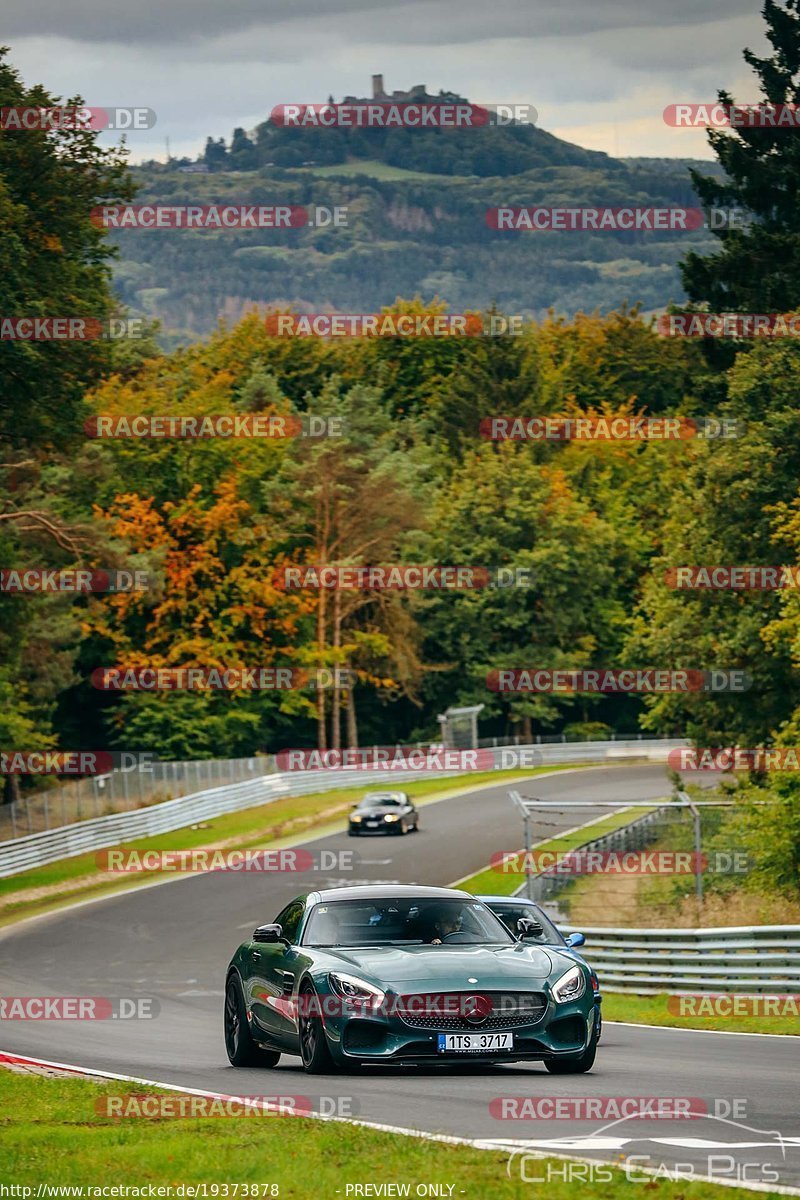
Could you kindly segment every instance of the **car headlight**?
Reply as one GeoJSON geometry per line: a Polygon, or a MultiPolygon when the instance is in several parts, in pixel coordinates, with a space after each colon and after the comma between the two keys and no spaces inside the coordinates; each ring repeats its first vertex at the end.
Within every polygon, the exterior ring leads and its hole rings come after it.
{"type": "Polygon", "coordinates": [[[329,972],[328,979],[332,990],[338,995],[347,999],[356,1000],[369,1003],[376,1006],[383,1001],[385,994],[381,989],[357,977],[337,972],[329,972]]]}
{"type": "Polygon", "coordinates": [[[350,821],[354,823],[359,823],[363,820],[361,815],[354,814],[350,816],[350,821]]]}
{"type": "Polygon", "coordinates": [[[387,822],[395,822],[400,819],[398,815],[394,814],[385,814],[383,819],[387,822]]]}
{"type": "Polygon", "coordinates": [[[584,993],[586,986],[584,974],[579,966],[575,965],[559,978],[552,989],[555,1000],[559,1003],[565,1003],[577,999],[584,993]]]}

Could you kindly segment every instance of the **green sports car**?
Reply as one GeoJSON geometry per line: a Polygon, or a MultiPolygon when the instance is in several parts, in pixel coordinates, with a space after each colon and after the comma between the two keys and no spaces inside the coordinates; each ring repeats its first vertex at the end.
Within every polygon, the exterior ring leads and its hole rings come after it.
{"type": "Polygon", "coordinates": [[[526,939],[532,931],[523,918],[516,939],[483,902],[463,891],[422,886],[378,885],[315,891],[295,898],[271,924],[259,926],[234,954],[227,971],[224,1012],[225,1045],[230,1062],[237,1067],[274,1067],[283,1052],[300,1056],[306,1072],[318,1074],[370,1063],[492,1062],[541,1061],[553,1073],[585,1072],[593,1066],[596,1046],[595,1007],[589,968],[554,946],[541,947],[526,939]]]}

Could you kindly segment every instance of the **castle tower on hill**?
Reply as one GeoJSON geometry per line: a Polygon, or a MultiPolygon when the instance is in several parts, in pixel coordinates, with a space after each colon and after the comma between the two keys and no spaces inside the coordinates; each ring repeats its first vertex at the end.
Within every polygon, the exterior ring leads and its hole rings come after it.
{"type": "MultiPolygon", "coordinates": [[[[426,84],[415,85],[407,91],[401,90],[396,90],[391,93],[385,91],[383,74],[372,74],[371,79],[371,99],[378,101],[391,102],[405,102],[440,101],[444,100],[453,101],[461,99],[453,93],[446,93],[442,92],[436,97],[427,93],[426,84]]],[[[344,103],[364,103],[367,97],[345,96],[344,103]]]]}

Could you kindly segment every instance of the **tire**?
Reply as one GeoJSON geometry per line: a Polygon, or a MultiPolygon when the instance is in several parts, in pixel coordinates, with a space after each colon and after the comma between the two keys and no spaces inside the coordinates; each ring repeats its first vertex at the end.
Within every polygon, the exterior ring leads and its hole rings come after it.
{"type": "Polygon", "coordinates": [[[405,836],[408,832],[408,828],[405,821],[401,820],[399,827],[399,836],[405,836]]]}
{"type": "Polygon", "coordinates": [[[226,986],[224,1012],[224,1033],[226,1049],[229,1061],[233,1066],[242,1068],[253,1067],[269,1068],[276,1066],[280,1058],[280,1052],[264,1050],[253,1041],[247,1022],[242,986],[238,975],[230,974],[226,986]]]}
{"type": "Polygon", "coordinates": [[[358,834],[355,830],[351,829],[348,829],[348,836],[353,837],[359,836],[358,835],[358,834]]]}
{"type": "MultiPolygon", "coordinates": [[[[337,1071],[329,1049],[320,1013],[312,1012],[305,1014],[301,1013],[299,1020],[300,1048],[302,1064],[306,1073],[315,1075],[320,1074],[332,1074],[337,1071]]],[[[316,997],[317,993],[309,981],[301,986],[300,997],[316,997]]]]}
{"type": "Polygon", "coordinates": [[[595,1059],[598,1036],[596,1024],[593,1024],[592,1034],[588,1047],[581,1053],[550,1061],[544,1061],[547,1071],[554,1074],[568,1074],[583,1073],[589,1071],[593,1066],[595,1059]]]}

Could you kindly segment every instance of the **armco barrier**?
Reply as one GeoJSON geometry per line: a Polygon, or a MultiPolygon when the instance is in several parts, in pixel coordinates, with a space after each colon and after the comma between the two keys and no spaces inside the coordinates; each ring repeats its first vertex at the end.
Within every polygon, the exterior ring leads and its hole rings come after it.
{"type": "MultiPolygon", "coordinates": [[[[430,771],[418,770],[369,771],[352,769],[337,771],[275,772],[242,782],[209,789],[128,812],[115,813],[0,842],[0,877],[8,876],[61,859],[121,844],[133,838],[144,838],[171,831],[230,812],[266,804],[284,796],[301,795],[349,787],[375,788],[433,776],[430,771]]],[[[491,752],[497,768],[507,765],[509,755],[528,752],[528,763],[543,765],[574,762],[595,763],[645,757],[657,761],[665,761],[669,751],[687,745],[683,740],[659,739],[629,739],[625,741],[568,743],[496,749],[491,752]]],[[[436,776],[451,775],[469,776],[469,772],[436,772],[436,776]]]]}
{"type": "MultiPolygon", "coordinates": [[[[629,929],[580,927],[586,937],[585,956],[599,975],[602,991],[643,994],[670,993],[724,993],[773,994],[800,993],[800,926],[776,925],[770,926],[693,929],[629,929]]],[[[572,932],[574,927],[562,924],[562,932],[572,932]]]]}
{"type": "MultiPolygon", "coordinates": [[[[603,991],[641,994],[674,993],[728,993],[769,994],[800,993],[800,926],[769,926],[696,929],[639,929],[575,926],[558,920],[562,933],[581,931],[586,937],[585,956],[598,973],[603,991]]],[[[608,850],[622,852],[644,848],[663,832],[664,822],[675,818],[675,810],[666,805],[645,814],[629,824],[575,848],[584,851],[608,850]]],[[[514,895],[528,895],[538,903],[546,903],[575,881],[574,877],[544,871],[527,879],[517,888],[514,895]]]]}

